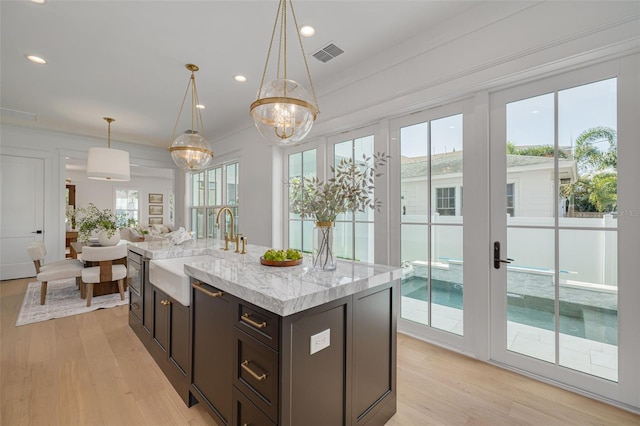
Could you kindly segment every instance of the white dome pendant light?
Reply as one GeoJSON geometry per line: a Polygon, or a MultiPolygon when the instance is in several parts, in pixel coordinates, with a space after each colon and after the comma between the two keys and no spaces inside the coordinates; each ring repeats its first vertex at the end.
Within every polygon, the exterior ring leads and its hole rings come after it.
{"type": "Polygon", "coordinates": [[[108,124],[108,147],[93,147],[88,150],[87,175],[88,179],[111,181],[130,181],[130,172],[129,153],[123,150],[113,149],[110,146],[110,124],[116,120],[109,117],[102,117],[108,124]]]}
{"type": "Polygon", "coordinates": [[[262,135],[273,144],[280,145],[293,145],[302,141],[309,132],[319,113],[317,99],[311,78],[295,14],[291,0],[280,0],[274,24],[269,48],[257,100],[250,105],[250,112],[256,126],[262,135]],[[311,90],[312,95],[301,85],[295,81],[288,79],[287,70],[287,2],[290,9],[311,90]],[[279,24],[279,37],[276,79],[265,84],[265,79],[273,46],[276,30],[279,24]],[[279,75],[282,69],[283,75],[279,75]]]}

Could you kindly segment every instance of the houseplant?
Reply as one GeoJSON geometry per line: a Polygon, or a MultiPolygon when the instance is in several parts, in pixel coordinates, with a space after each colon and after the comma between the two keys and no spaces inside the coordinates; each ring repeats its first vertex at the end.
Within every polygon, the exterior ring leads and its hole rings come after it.
{"type": "Polygon", "coordinates": [[[118,243],[120,237],[116,223],[117,219],[110,209],[99,210],[92,202],[87,208],[78,208],[76,211],[77,220],[76,218],[79,239],[86,241],[96,231],[98,231],[98,238],[101,245],[114,245],[118,243]]]}
{"type": "Polygon", "coordinates": [[[369,208],[379,210],[381,203],[378,199],[374,198],[375,178],[382,175],[376,171],[386,164],[389,157],[384,153],[378,153],[371,156],[363,155],[362,160],[356,162],[350,158],[340,160],[336,166],[331,167],[333,177],[323,182],[314,176],[295,178],[290,181],[291,207],[293,212],[300,215],[301,219],[314,218],[316,222],[314,233],[313,256],[313,268],[319,270],[332,270],[337,268],[333,234],[335,221],[338,215],[348,211],[363,212],[369,208]]]}

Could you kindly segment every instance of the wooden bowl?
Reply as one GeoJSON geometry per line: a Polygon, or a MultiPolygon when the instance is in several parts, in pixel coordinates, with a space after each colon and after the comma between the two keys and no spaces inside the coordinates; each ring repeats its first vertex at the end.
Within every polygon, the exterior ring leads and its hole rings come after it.
{"type": "Polygon", "coordinates": [[[294,260],[277,261],[273,260],[268,260],[264,259],[261,255],[260,259],[260,263],[263,265],[267,266],[282,267],[286,267],[299,265],[301,264],[303,260],[302,258],[294,260]]]}

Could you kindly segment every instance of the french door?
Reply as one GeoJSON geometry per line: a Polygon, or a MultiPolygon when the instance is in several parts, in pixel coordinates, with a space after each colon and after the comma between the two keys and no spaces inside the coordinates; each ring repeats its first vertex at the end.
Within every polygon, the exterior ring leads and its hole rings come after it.
{"type": "Polygon", "coordinates": [[[392,207],[392,221],[399,224],[399,252],[392,252],[392,262],[402,265],[403,275],[400,314],[403,331],[429,339],[434,339],[450,345],[460,346],[464,335],[465,277],[464,248],[465,206],[463,200],[465,185],[464,181],[466,158],[465,146],[473,128],[470,118],[471,100],[434,108],[394,120],[390,123],[391,141],[391,156],[392,194],[397,194],[398,198],[390,200],[392,207]]]}
{"type": "Polygon", "coordinates": [[[491,358],[498,362],[608,397],[619,398],[620,363],[619,284],[618,276],[619,256],[623,251],[619,246],[618,203],[622,201],[618,188],[619,173],[617,136],[619,83],[615,67],[607,64],[495,93],[490,98],[490,188],[491,232],[490,312],[491,358]]]}

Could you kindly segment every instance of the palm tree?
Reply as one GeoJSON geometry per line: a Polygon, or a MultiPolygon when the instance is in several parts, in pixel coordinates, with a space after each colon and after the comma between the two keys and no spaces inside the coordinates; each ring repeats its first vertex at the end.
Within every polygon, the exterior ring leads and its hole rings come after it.
{"type": "Polygon", "coordinates": [[[566,185],[561,188],[561,194],[569,199],[576,212],[600,212],[615,211],[617,204],[617,135],[615,130],[608,127],[600,126],[584,130],[575,140],[574,158],[577,164],[579,177],[577,181],[566,185]],[[606,151],[600,149],[595,145],[602,142],[608,142],[606,151]]]}
{"type": "Polygon", "coordinates": [[[600,126],[599,127],[591,128],[584,131],[576,138],[574,156],[578,166],[579,173],[586,173],[597,170],[603,170],[609,168],[617,169],[617,135],[615,130],[608,127],[600,126]],[[606,151],[600,149],[595,145],[601,142],[608,142],[608,147],[606,151]]]}

